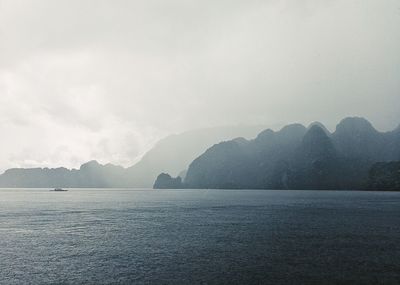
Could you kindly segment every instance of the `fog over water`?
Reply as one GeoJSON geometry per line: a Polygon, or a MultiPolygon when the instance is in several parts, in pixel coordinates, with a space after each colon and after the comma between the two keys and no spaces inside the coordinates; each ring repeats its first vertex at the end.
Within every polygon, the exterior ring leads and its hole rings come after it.
{"type": "Polygon", "coordinates": [[[400,122],[400,2],[396,0],[332,1],[295,0],[279,1],[191,1],[187,0],[153,1],[90,1],[86,0],[42,1],[0,0],[0,131],[2,135],[0,153],[0,171],[12,167],[58,166],[75,167],[91,159],[128,166],[133,163],[158,140],[170,134],[192,129],[225,125],[249,124],[279,126],[294,122],[307,124],[318,119],[332,130],[340,119],[349,115],[366,117],[380,130],[394,129],[400,122]]]}

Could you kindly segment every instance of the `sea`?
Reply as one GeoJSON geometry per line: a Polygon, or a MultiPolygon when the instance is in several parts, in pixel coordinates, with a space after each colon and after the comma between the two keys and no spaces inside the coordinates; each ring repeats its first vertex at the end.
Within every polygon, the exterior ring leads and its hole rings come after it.
{"type": "Polygon", "coordinates": [[[0,284],[400,284],[400,192],[321,191],[228,190],[71,189],[67,192],[53,192],[48,189],[0,189],[0,284]]]}

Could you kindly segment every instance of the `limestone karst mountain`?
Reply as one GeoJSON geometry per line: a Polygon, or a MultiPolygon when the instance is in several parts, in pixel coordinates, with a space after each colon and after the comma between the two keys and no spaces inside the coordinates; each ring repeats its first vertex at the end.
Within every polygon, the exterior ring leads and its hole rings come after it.
{"type": "Polygon", "coordinates": [[[27,188],[44,187],[48,188],[59,187],[107,187],[112,188],[119,187],[142,188],[151,188],[158,174],[162,172],[168,172],[175,176],[185,172],[190,162],[202,153],[210,146],[222,140],[226,140],[231,139],[240,135],[250,138],[254,137],[266,126],[258,125],[245,126],[231,126],[199,129],[189,131],[179,134],[169,136],[161,140],[151,149],[144,155],[140,161],[131,167],[127,168],[110,164],[102,165],[95,161],[93,161],[83,164],[79,169],[53,168],[10,169],[6,171],[0,177],[0,187],[20,187],[27,188]]]}
{"type": "Polygon", "coordinates": [[[399,128],[391,132],[379,132],[365,119],[357,117],[343,119],[332,134],[320,123],[313,123],[309,128],[296,124],[287,126],[278,131],[266,130],[260,133],[254,140],[236,139],[219,143],[211,147],[191,163],[184,180],[184,187],[193,188],[235,188],[258,189],[363,189],[367,188],[369,171],[374,163],[400,160],[400,132],[399,128]]]}

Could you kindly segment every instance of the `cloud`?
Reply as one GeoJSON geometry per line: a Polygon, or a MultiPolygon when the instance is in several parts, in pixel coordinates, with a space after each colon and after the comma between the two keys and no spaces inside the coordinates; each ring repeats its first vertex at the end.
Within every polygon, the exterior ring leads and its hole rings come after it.
{"type": "Polygon", "coordinates": [[[391,129],[399,123],[400,107],[400,32],[400,6],[397,1],[296,1],[292,0],[248,1],[87,1],[46,1],[0,0],[0,129],[3,135],[0,157],[0,169],[16,166],[63,166],[76,167],[90,158],[129,166],[160,138],[168,134],[194,128],[230,124],[281,124],[319,120],[332,128],[337,121],[348,115],[366,116],[380,129],[391,129]]]}

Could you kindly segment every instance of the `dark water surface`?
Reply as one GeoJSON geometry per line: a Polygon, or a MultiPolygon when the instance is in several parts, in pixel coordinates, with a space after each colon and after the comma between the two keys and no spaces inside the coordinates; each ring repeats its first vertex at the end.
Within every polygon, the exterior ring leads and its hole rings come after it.
{"type": "Polygon", "coordinates": [[[300,191],[206,190],[119,190],[73,189],[67,192],[51,192],[47,190],[1,189],[0,194],[0,284],[7,284],[361,284],[400,284],[400,193],[379,192],[300,191]]]}

